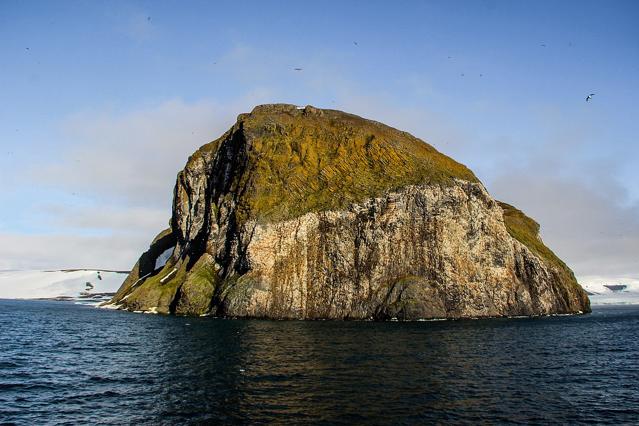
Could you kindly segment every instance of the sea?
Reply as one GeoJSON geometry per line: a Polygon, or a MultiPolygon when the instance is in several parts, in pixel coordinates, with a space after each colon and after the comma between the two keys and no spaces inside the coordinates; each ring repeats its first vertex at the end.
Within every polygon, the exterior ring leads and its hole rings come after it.
{"type": "Polygon", "coordinates": [[[592,315],[417,322],[313,321],[242,320],[164,316],[106,310],[67,302],[0,300],[0,424],[38,425],[43,424],[427,424],[639,424],[639,306],[595,306],[592,315]]]}

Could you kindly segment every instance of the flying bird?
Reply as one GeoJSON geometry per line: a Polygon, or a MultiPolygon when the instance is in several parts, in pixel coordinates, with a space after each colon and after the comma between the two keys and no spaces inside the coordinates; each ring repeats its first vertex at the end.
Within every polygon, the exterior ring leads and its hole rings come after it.
{"type": "Polygon", "coordinates": [[[357,41],[353,41],[354,45],[358,46],[358,42],[357,41]]]}
{"type": "Polygon", "coordinates": [[[586,98],[586,102],[588,102],[592,99],[595,94],[593,93],[589,94],[586,98]]]}
{"type": "Polygon", "coordinates": [[[295,71],[301,71],[304,69],[300,68],[294,68],[295,71]]]}

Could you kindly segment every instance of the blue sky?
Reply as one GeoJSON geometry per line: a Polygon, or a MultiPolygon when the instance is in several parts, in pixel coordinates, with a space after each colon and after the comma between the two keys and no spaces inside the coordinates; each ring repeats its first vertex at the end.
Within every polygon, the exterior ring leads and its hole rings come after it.
{"type": "Polygon", "coordinates": [[[639,276],[639,192],[638,149],[639,3],[632,1],[518,2],[510,1],[438,2],[114,2],[29,2],[5,0],[0,3],[0,143],[0,195],[4,201],[0,218],[0,268],[99,267],[128,268],[169,217],[172,185],[176,174],[194,149],[224,132],[239,114],[260,103],[283,102],[347,110],[407,130],[472,168],[495,196],[523,208],[541,223],[543,239],[583,277],[601,275],[616,277],[639,276]],[[585,103],[587,93],[596,93],[592,102],[585,103]]]}

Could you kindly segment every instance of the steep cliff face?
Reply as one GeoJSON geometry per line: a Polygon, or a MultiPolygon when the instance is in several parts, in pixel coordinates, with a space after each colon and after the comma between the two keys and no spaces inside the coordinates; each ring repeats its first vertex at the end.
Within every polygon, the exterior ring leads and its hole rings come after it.
{"type": "Polygon", "coordinates": [[[140,259],[111,303],[124,309],[180,314],[283,318],[406,319],[589,312],[589,300],[568,267],[545,246],[538,236],[539,225],[512,206],[494,201],[470,170],[410,135],[387,126],[337,111],[268,104],[238,117],[237,123],[219,139],[206,145],[191,156],[184,170],[178,174],[170,229],[163,231],[140,259]],[[165,265],[157,261],[161,253],[172,252],[165,265]]]}

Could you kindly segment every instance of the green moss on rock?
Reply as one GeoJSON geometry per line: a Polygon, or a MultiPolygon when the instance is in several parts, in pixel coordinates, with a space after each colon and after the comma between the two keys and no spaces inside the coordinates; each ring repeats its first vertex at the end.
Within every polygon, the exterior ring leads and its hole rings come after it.
{"type": "Polygon", "coordinates": [[[171,313],[172,303],[180,286],[184,281],[187,275],[187,261],[176,264],[171,260],[156,274],[148,278],[137,287],[124,300],[127,308],[131,310],[146,310],[153,308],[160,313],[171,313]]]}
{"type": "Polygon", "coordinates": [[[175,313],[187,315],[201,315],[207,313],[209,310],[212,298],[219,281],[213,257],[208,254],[204,254],[195,264],[191,269],[183,285],[180,287],[175,310],[175,313]]]}
{"type": "MultiPolygon", "coordinates": [[[[510,235],[524,245],[542,260],[554,268],[558,279],[565,284],[564,289],[568,286],[571,288],[571,293],[582,297],[586,297],[576,279],[572,270],[551,250],[544,244],[539,235],[540,225],[531,218],[527,216],[520,210],[509,204],[502,202],[498,202],[503,211],[504,221],[507,229],[510,235]]],[[[566,293],[565,297],[569,298],[570,294],[566,293]]]]}
{"type": "Polygon", "coordinates": [[[539,236],[540,225],[531,218],[527,216],[520,210],[504,202],[498,202],[503,211],[504,220],[508,231],[511,236],[526,246],[535,254],[556,267],[567,268],[564,262],[555,255],[543,242],[539,236]]]}
{"type": "Polygon", "coordinates": [[[478,182],[476,176],[465,166],[444,155],[425,142],[411,135],[380,123],[335,110],[322,110],[307,106],[302,110],[290,105],[266,105],[257,107],[249,114],[239,115],[237,124],[221,138],[201,148],[188,162],[192,164],[205,156],[213,156],[223,143],[246,143],[246,170],[238,176],[233,187],[239,190],[237,219],[241,222],[250,217],[265,221],[287,220],[312,211],[341,209],[352,203],[378,196],[387,191],[414,184],[452,185],[456,179],[478,182]]]}

